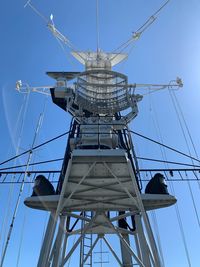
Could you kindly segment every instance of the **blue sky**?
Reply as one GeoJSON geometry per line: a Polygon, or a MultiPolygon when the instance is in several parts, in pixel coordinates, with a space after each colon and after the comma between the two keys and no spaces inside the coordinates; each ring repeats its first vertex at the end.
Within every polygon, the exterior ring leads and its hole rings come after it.
{"type": "MultiPolygon", "coordinates": [[[[200,5],[199,0],[171,0],[155,22],[142,36],[135,45],[127,61],[118,66],[116,70],[127,75],[130,83],[167,83],[178,76],[183,79],[184,87],[175,93],[180,103],[198,153],[200,149],[199,129],[200,95],[200,5]]],[[[24,103],[24,96],[14,90],[16,81],[20,79],[32,86],[51,85],[55,82],[44,73],[47,71],[82,71],[83,67],[71,57],[67,48],[65,55],[59,45],[48,30],[43,20],[39,17],[29,8],[24,8],[25,1],[8,1],[2,0],[0,11],[0,30],[1,34],[0,53],[1,62],[0,67],[0,105],[1,145],[0,162],[15,154],[16,147],[19,136],[19,130],[15,130],[20,110],[24,103]]],[[[112,51],[131,36],[132,32],[139,28],[162,4],[162,0],[99,0],[100,49],[107,51],[112,51]]],[[[54,21],[58,29],[64,34],[81,50],[96,50],[95,0],[59,0],[32,0],[33,4],[47,17],[54,13],[54,21]]],[[[158,133],[155,128],[155,114],[165,143],[187,153],[189,153],[173,106],[168,91],[162,91],[151,96],[147,95],[139,105],[139,115],[131,124],[131,129],[158,140],[158,133]]],[[[35,266],[47,216],[43,213],[25,208],[21,202],[5,263],[5,267],[16,266],[24,215],[25,220],[19,267],[30,266],[35,266]]],[[[157,212],[161,241],[167,267],[188,267],[174,208],[173,207],[157,212]]],[[[185,182],[179,183],[175,182],[174,185],[184,229],[189,252],[193,267],[199,267],[198,252],[200,233],[188,188],[185,182]]],[[[70,116],[52,104],[48,98],[44,120],[37,143],[42,142],[67,130],[70,122],[70,116]]],[[[29,99],[29,104],[25,120],[20,151],[30,147],[39,115],[43,108],[46,98],[40,94],[32,93],[29,99]]],[[[0,211],[2,215],[0,219],[0,249],[2,249],[3,240],[8,227],[3,227],[3,220],[8,225],[10,221],[19,188],[15,185],[13,194],[8,194],[13,189],[5,185],[0,185],[0,211]]],[[[34,156],[35,161],[63,157],[66,142],[64,138],[38,151],[34,156]]],[[[135,145],[138,155],[142,156],[163,159],[159,148],[134,136],[135,145]]],[[[199,188],[196,182],[191,183],[198,212],[200,208],[199,201],[199,188]]],[[[166,152],[168,160],[192,163],[172,153],[166,152]]],[[[164,167],[154,163],[141,162],[141,167],[164,167]]],[[[29,195],[31,188],[26,186],[23,194],[23,198],[29,195]]],[[[60,163],[52,164],[49,168],[60,169],[60,163]]],[[[16,163],[23,163],[27,159],[23,158],[16,163]]],[[[194,153],[190,143],[190,150],[194,153]]]]}

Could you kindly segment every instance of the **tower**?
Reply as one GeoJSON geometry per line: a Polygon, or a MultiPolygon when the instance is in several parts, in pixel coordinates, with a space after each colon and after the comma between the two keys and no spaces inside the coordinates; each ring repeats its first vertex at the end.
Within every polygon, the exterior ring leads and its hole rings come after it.
{"type": "MultiPolygon", "coordinates": [[[[55,194],[52,190],[41,192],[40,180],[35,187],[35,194],[25,200],[25,204],[32,208],[49,211],[50,215],[38,262],[38,267],[55,266],[65,266],[71,256],[77,249],[81,248],[80,258],[76,266],[84,267],[86,263],[92,265],[91,254],[99,240],[103,240],[119,266],[161,267],[162,265],[148,218],[147,211],[166,207],[175,203],[176,199],[164,190],[165,186],[160,179],[154,179],[145,194],[141,192],[140,177],[130,132],[128,125],[138,114],[138,103],[143,97],[135,93],[136,84],[129,84],[126,75],[113,71],[112,67],[126,58],[126,54],[118,53],[105,53],[101,51],[95,52],[72,52],[73,56],[85,66],[85,72],[48,72],[47,74],[56,80],[56,86],[50,90],[53,102],[65,111],[69,112],[73,119],[69,133],[66,151],[58,184],[55,194]],[[118,240],[121,251],[121,256],[109,242],[110,234],[118,240]],[[71,247],[67,247],[69,238],[74,235],[78,235],[78,239],[71,247]]],[[[46,188],[51,186],[47,183],[46,188]]]]}

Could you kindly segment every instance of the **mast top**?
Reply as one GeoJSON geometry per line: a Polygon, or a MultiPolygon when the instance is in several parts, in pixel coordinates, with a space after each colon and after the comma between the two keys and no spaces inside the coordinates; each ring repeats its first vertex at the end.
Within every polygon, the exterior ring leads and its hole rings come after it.
{"type": "Polygon", "coordinates": [[[112,67],[118,64],[124,60],[127,59],[128,55],[125,53],[109,53],[101,51],[93,52],[89,51],[83,52],[74,51],[70,53],[74,56],[72,57],[76,58],[81,64],[83,64],[87,70],[92,69],[106,69],[111,70],[112,67]]]}

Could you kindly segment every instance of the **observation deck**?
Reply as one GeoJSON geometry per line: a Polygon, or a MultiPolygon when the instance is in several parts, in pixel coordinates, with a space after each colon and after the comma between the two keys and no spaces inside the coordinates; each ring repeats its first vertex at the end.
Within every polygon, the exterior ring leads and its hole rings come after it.
{"type": "MultiPolygon", "coordinates": [[[[131,164],[124,150],[122,149],[107,149],[103,150],[75,149],[72,154],[71,163],[68,164],[68,168],[66,172],[65,179],[67,183],[63,194],[63,203],[61,211],[63,215],[67,212],[86,211],[99,211],[103,212],[108,211],[130,211],[136,214],[139,212],[137,203],[137,199],[133,181],[135,179],[131,164]]],[[[170,195],[154,194],[141,194],[141,198],[146,211],[166,207],[173,205],[176,201],[175,197],[170,195]]],[[[60,195],[52,195],[48,196],[38,196],[30,197],[25,200],[26,205],[32,208],[51,211],[56,211],[60,197],[60,195]]]]}

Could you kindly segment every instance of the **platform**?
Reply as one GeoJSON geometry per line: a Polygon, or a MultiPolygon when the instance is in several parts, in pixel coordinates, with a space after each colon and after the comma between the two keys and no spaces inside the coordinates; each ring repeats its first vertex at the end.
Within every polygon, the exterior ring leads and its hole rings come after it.
{"type": "MultiPolygon", "coordinates": [[[[101,210],[108,211],[106,210],[113,211],[121,211],[123,210],[128,211],[132,211],[136,213],[139,211],[136,205],[134,205],[133,200],[129,198],[124,199],[119,197],[119,196],[114,199],[102,197],[94,197],[96,198],[90,196],[90,200],[83,197],[80,199],[70,199],[63,208],[62,213],[76,211],[92,211],[101,210]]],[[[153,210],[170,206],[176,203],[176,198],[170,195],[148,194],[141,194],[141,196],[145,210],[153,210]]],[[[55,211],[57,207],[59,199],[59,195],[54,195],[52,196],[32,197],[26,198],[24,202],[26,206],[36,209],[50,211],[55,211]]],[[[136,201],[136,196],[135,199],[136,201]]]]}

